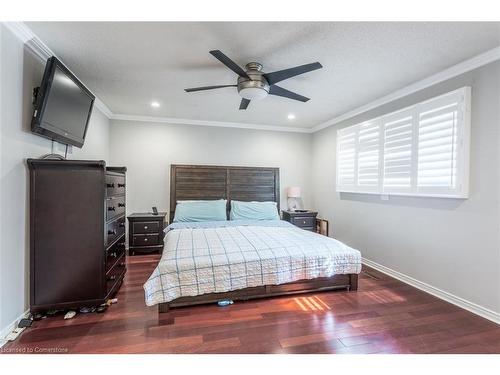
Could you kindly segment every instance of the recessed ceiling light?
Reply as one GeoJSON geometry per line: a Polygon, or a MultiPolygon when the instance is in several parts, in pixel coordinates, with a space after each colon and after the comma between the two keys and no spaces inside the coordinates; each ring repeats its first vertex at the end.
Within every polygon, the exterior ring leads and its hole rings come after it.
{"type": "Polygon", "coordinates": [[[287,118],[290,120],[294,120],[295,119],[295,115],[293,114],[288,114],[287,118]]]}
{"type": "Polygon", "coordinates": [[[151,102],[151,107],[156,108],[160,107],[160,103],[156,101],[152,101],[154,102],[151,102]]]}

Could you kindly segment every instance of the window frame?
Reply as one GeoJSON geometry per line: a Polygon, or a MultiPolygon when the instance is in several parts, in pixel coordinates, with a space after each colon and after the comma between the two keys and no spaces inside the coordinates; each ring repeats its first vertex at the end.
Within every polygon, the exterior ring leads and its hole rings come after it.
{"type": "Polygon", "coordinates": [[[336,192],[383,195],[452,198],[466,199],[469,195],[470,142],[471,122],[471,87],[466,86],[392,112],[346,127],[337,130],[336,149],[336,192]],[[419,121],[421,113],[433,108],[438,108],[439,103],[450,103],[455,97],[458,104],[458,110],[456,130],[456,178],[455,187],[425,186],[418,186],[419,121]],[[385,151],[385,123],[391,119],[395,119],[404,114],[412,114],[412,130],[410,162],[411,169],[410,180],[410,186],[405,188],[384,186],[386,152],[385,151]],[[363,187],[358,184],[359,145],[359,128],[367,123],[379,123],[379,158],[378,165],[379,175],[378,186],[363,187]],[[339,153],[339,136],[344,133],[355,132],[354,169],[354,185],[340,185],[339,153]]]}

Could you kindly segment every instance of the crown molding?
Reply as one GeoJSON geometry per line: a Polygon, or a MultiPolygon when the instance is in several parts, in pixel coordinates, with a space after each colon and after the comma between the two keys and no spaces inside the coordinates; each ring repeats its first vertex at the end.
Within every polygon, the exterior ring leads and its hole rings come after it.
{"type": "Polygon", "coordinates": [[[25,43],[30,39],[33,37],[33,32],[22,22],[3,22],[4,25],[12,32],[24,43],[25,43]]]}
{"type": "Polygon", "coordinates": [[[231,128],[261,130],[286,132],[307,133],[311,133],[311,128],[299,128],[289,127],[258,124],[231,122],[185,119],[175,118],[157,117],[121,114],[113,114],[111,117],[112,120],[116,120],[140,122],[162,123],[175,124],[195,125],[200,126],[222,127],[231,128]]]}
{"type": "Polygon", "coordinates": [[[311,128],[311,132],[313,133],[337,124],[343,121],[378,107],[409,95],[431,86],[462,74],[480,67],[495,61],[500,60],[500,46],[490,50],[448,68],[444,70],[396,91],[341,115],[332,119],[317,125],[311,128]]]}
{"type": "Polygon", "coordinates": [[[113,115],[113,114],[110,109],[106,106],[102,100],[97,97],[95,97],[94,104],[94,106],[98,108],[108,119],[111,119],[113,115]]]}

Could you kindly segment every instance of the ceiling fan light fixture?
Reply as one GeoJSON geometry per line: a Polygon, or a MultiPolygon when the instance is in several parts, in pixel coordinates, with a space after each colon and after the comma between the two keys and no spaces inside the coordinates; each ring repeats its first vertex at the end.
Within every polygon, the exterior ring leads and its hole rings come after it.
{"type": "Polygon", "coordinates": [[[251,100],[260,100],[264,98],[268,95],[268,90],[267,92],[264,88],[254,87],[248,87],[246,88],[241,88],[239,92],[240,96],[246,99],[251,100]]]}
{"type": "MultiPolygon", "coordinates": [[[[282,97],[302,102],[308,102],[310,99],[281,87],[275,84],[282,81],[308,72],[322,68],[322,65],[318,62],[303,65],[268,73],[263,72],[263,64],[256,62],[250,62],[245,65],[246,72],[240,66],[219,50],[213,50],[209,52],[212,55],[228,68],[238,75],[237,81],[237,85],[224,85],[197,87],[184,89],[187,92],[191,92],[217,89],[227,87],[237,87],[239,94],[242,98],[240,103],[239,110],[246,110],[252,100],[262,100],[269,95],[282,97]]],[[[294,116],[289,114],[288,119],[293,120],[294,116]]]]}

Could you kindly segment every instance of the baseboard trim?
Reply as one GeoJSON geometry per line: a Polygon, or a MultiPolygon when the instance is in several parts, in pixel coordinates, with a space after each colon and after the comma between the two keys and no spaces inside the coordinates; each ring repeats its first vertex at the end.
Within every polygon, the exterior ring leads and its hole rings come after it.
{"type": "Polygon", "coordinates": [[[12,322],[1,330],[0,333],[0,348],[8,342],[5,339],[9,333],[13,331],[17,326],[20,320],[25,318],[28,317],[29,313],[29,309],[28,309],[19,316],[12,322]]]}
{"type": "Polygon", "coordinates": [[[372,268],[396,279],[423,291],[443,300],[489,320],[500,325],[500,314],[494,311],[440,289],[411,277],[375,262],[365,258],[362,258],[362,263],[372,268]]]}

